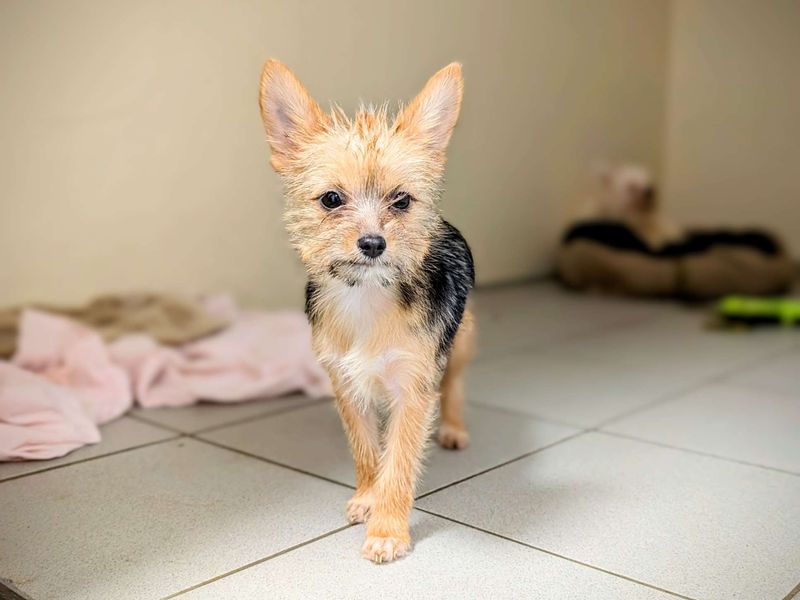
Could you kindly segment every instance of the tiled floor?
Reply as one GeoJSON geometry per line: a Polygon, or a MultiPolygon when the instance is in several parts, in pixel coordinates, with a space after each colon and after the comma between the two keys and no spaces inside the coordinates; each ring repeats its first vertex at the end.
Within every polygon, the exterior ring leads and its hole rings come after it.
{"type": "Polygon", "coordinates": [[[800,590],[800,336],[793,332],[722,333],[703,329],[704,312],[675,305],[574,295],[547,284],[491,289],[477,294],[482,353],[471,372],[469,386],[472,447],[458,454],[433,448],[412,519],[413,553],[395,564],[376,566],[358,557],[363,526],[345,526],[343,507],[354,481],[347,448],[332,403],[298,397],[232,406],[199,406],[188,409],[139,411],[105,427],[103,442],[52,462],[0,464],[0,576],[25,599],[124,600],[168,597],[221,599],[324,598],[523,598],[600,600],[665,598],[784,600],[800,590]]]}

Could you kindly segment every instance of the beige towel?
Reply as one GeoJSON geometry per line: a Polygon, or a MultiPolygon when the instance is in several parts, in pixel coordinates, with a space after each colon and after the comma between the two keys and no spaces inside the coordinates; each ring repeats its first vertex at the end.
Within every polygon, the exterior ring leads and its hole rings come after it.
{"type": "Polygon", "coordinates": [[[19,318],[23,308],[32,308],[69,317],[94,329],[107,341],[112,341],[127,333],[142,333],[150,335],[158,342],[169,345],[179,345],[199,339],[222,329],[228,324],[221,319],[209,315],[199,303],[169,295],[143,293],[100,296],[83,306],[73,307],[42,305],[33,305],[0,310],[0,357],[7,358],[15,353],[19,318]]]}

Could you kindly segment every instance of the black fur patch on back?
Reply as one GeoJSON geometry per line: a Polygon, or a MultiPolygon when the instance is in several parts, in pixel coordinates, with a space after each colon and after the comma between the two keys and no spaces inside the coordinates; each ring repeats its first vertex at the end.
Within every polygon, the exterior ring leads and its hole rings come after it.
{"type": "Polygon", "coordinates": [[[474,285],[474,266],[472,254],[466,241],[457,229],[446,221],[442,221],[439,231],[432,241],[429,252],[423,262],[421,277],[408,285],[417,297],[423,299],[427,305],[429,325],[440,334],[437,354],[438,358],[448,354],[463,317],[469,291],[474,285]]]}

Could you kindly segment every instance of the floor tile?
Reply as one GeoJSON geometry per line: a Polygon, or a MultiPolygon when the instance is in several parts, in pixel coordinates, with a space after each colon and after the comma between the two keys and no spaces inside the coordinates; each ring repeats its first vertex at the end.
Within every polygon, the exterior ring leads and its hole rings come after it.
{"type": "Polygon", "coordinates": [[[800,398],[739,386],[717,384],[703,387],[680,397],[611,424],[604,429],[638,438],[733,459],[800,473],[800,398]]]}
{"type": "Polygon", "coordinates": [[[412,521],[412,534],[416,540],[413,552],[402,560],[377,567],[359,557],[358,552],[364,533],[363,527],[351,528],[289,553],[221,579],[181,596],[187,600],[230,598],[249,600],[268,598],[302,599],[313,598],[339,599],[388,598],[408,599],[523,598],[530,600],[572,600],[578,598],[597,600],[667,600],[673,596],[435,517],[415,512],[412,521]]]}
{"type": "Polygon", "coordinates": [[[756,330],[749,332],[710,330],[704,327],[707,317],[705,312],[695,309],[678,311],[658,316],[649,322],[607,330],[600,334],[567,341],[554,346],[553,350],[573,352],[591,359],[613,361],[640,369],[645,368],[660,369],[675,379],[687,382],[725,375],[754,361],[790,348],[794,345],[796,339],[791,332],[783,330],[756,330]]]}
{"type": "MultiPolygon", "coordinates": [[[[353,486],[355,484],[352,460],[338,416],[332,403],[325,403],[276,416],[216,430],[202,434],[203,438],[251,453],[353,486]]],[[[425,493],[569,436],[576,432],[574,428],[546,423],[533,419],[485,408],[469,407],[466,420],[471,430],[471,446],[463,451],[443,450],[432,442],[423,479],[417,493],[425,493]]]]}
{"type": "Polygon", "coordinates": [[[99,443],[82,447],[62,457],[43,461],[0,462],[0,480],[68,464],[157,441],[175,437],[175,433],[155,426],[143,423],[128,417],[123,417],[100,427],[102,438],[99,443]]]}
{"type": "Polygon", "coordinates": [[[148,421],[165,426],[184,433],[193,433],[210,428],[253,418],[257,418],[263,415],[306,405],[315,401],[307,396],[297,394],[285,397],[234,403],[223,403],[203,402],[186,407],[138,408],[133,412],[136,416],[148,421]]]}
{"type": "Polygon", "coordinates": [[[610,571],[696,598],[728,600],[732,598],[782,599],[797,583],[800,566],[800,477],[597,433],[588,433],[420,500],[420,507],[610,571]]]}
{"type": "Polygon", "coordinates": [[[800,351],[793,351],[776,357],[770,358],[751,368],[744,369],[730,378],[732,382],[741,383],[763,389],[791,395],[800,399],[800,351]]]}
{"type": "Polygon", "coordinates": [[[179,439],[0,484],[1,513],[0,548],[14,550],[0,552],[0,573],[36,600],[144,599],[162,597],[343,525],[343,505],[349,494],[347,489],[197,441],[179,439]]]}
{"type": "MultiPolygon", "coordinates": [[[[800,471],[800,338],[796,332],[763,328],[748,333],[705,330],[707,310],[675,304],[576,294],[548,282],[475,291],[479,354],[467,377],[473,445],[462,453],[433,447],[418,507],[698,600],[725,598],[781,600],[800,582],[800,477],[782,471],[800,471]],[[582,427],[603,431],[573,435],[582,427]],[[498,466],[539,448],[541,452],[498,466]]],[[[103,427],[103,441],[53,461],[0,464],[0,580],[10,578],[35,600],[157,598],[222,577],[181,597],[212,598],[508,597],[589,599],[668,598],[670,594],[416,510],[412,520],[415,551],[397,564],[374,566],[358,556],[365,528],[351,527],[265,561],[269,556],[344,526],[343,507],[352,490],[213,445],[229,446],[352,486],[352,463],[333,403],[294,396],[248,403],[142,410],[103,427]],[[209,440],[172,439],[178,430],[209,440]]]]}
{"type": "Polygon", "coordinates": [[[519,352],[485,360],[472,366],[467,375],[467,397],[476,403],[506,408],[547,419],[583,427],[593,427],[603,422],[688,388],[691,383],[657,367],[632,367],[612,361],[590,359],[573,352],[519,352]]]}
{"type": "Polygon", "coordinates": [[[505,286],[475,291],[475,310],[477,318],[478,360],[522,349],[536,348],[553,341],[576,336],[582,336],[613,325],[638,321],[671,310],[672,306],[659,302],[650,302],[605,296],[587,296],[568,291],[551,282],[545,282],[522,286],[505,286]]]}

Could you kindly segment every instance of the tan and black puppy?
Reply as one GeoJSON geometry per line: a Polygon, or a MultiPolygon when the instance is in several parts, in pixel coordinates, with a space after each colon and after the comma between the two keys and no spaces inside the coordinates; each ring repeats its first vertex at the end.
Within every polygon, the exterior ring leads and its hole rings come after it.
{"type": "Polygon", "coordinates": [[[285,219],[290,238],[307,270],[306,311],[312,325],[314,350],[333,381],[337,405],[355,460],[357,490],[347,506],[347,518],[352,522],[369,521],[362,555],[376,562],[391,561],[410,549],[408,519],[425,446],[438,404],[441,400],[441,422],[438,439],[445,448],[464,449],[469,439],[463,422],[464,370],[473,353],[473,321],[466,304],[475,279],[470,248],[457,230],[443,219],[437,205],[445,161],[445,151],[459,114],[463,85],[460,65],[453,63],[432,76],[420,94],[391,121],[385,109],[362,108],[351,121],[338,107],[326,115],[290,70],[279,61],[269,60],[264,67],[260,89],[260,108],[272,152],[271,163],[284,182],[287,200],[285,219]],[[388,414],[384,424],[377,414],[388,414]]]}

